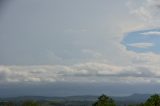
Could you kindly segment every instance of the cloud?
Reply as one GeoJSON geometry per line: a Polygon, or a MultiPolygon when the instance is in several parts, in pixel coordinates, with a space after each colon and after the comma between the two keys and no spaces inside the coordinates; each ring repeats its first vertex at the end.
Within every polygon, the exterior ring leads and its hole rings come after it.
{"type": "Polygon", "coordinates": [[[72,33],[76,33],[83,32],[84,33],[88,31],[87,29],[75,29],[72,28],[64,30],[64,32],[72,33]]]}
{"type": "Polygon", "coordinates": [[[143,49],[149,48],[155,45],[152,43],[133,43],[131,44],[126,44],[129,46],[139,48],[145,48],[143,49]]]}
{"type": "MultiPolygon", "coordinates": [[[[44,83],[68,82],[83,83],[90,83],[95,82],[99,83],[103,82],[112,83],[148,83],[159,82],[159,77],[160,73],[158,73],[160,60],[160,56],[153,53],[139,53],[128,51],[125,46],[120,43],[124,36],[121,30],[121,25],[125,31],[131,30],[142,26],[143,24],[129,18],[121,8],[125,9],[123,5],[119,7],[106,6],[106,4],[113,4],[107,2],[100,5],[100,8],[95,8],[97,3],[88,7],[91,4],[85,5],[84,11],[81,7],[85,3],[75,5],[67,2],[63,8],[58,5],[54,6],[51,4],[60,4],[62,3],[52,1],[38,4],[38,7],[27,1],[27,6],[25,2],[22,4],[17,1],[15,6],[10,7],[10,11],[3,17],[4,21],[1,23],[3,35],[0,47],[3,52],[1,56],[1,64],[7,64],[6,66],[0,65],[0,83],[31,83],[35,84],[44,83]],[[33,11],[34,13],[27,9],[28,4],[37,9],[33,11]],[[107,15],[103,12],[110,12],[109,10],[113,10],[112,15],[107,15]],[[20,9],[25,14],[17,13],[20,9]],[[25,4],[25,11],[21,7],[25,4]],[[39,8],[43,12],[38,12],[39,8]],[[16,66],[9,64],[19,64],[16,66]],[[55,64],[53,65],[45,65],[47,64],[55,64]],[[12,16],[12,19],[8,18],[12,16]]],[[[151,8],[155,8],[156,11],[158,7],[154,2],[153,5],[155,7],[147,6],[148,1],[143,4],[137,9],[133,8],[132,13],[144,18],[148,20],[152,19],[155,14],[152,16],[151,8]]],[[[150,43],[129,44],[132,46],[143,48],[147,48],[154,45],[150,43]]]]}
{"type": "Polygon", "coordinates": [[[160,31],[150,31],[146,32],[140,34],[147,35],[151,35],[156,36],[160,36],[160,31]]]}
{"type": "Polygon", "coordinates": [[[155,82],[159,80],[160,73],[158,73],[151,68],[152,67],[144,66],[120,66],[103,63],[99,63],[87,62],[89,63],[77,64],[69,66],[61,65],[50,65],[30,66],[0,66],[0,77],[0,84],[5,84],[12,83],[10,84],[19,83],[23,83],[21,84],[27,83],[31,84],[36,82],[36,84],[47,83],[64,82],[89,83],[95,82],[98,83],[104,82],[112,84],[113,83],[150,83],[153,81],[155,82]]]}
{"type": "Polygon", "coordinates": [[[130,13],[133,14],[135,14],[139,19],[143,19],[144,21],[150,25],[157,26],[159,26],[160,20],[159,22],[160,14],[159,16],[160,12],[160,1],[158,0],[146,0],[142,2],[141,1],[138,5],[137,1],[135,2],[134,0],[130,0],[127,4],[127,5],[130,9],[130,13]]]}
{"type": "Polygon", "coordinates": [[[88,57],[92,56],[90,57],[94,58],[92,57],[97,58],[102,57],[102,54],[94,50],[88,49],[84,49],[83,48],[82,53],[87,54],[88,54],[88,57]]]}

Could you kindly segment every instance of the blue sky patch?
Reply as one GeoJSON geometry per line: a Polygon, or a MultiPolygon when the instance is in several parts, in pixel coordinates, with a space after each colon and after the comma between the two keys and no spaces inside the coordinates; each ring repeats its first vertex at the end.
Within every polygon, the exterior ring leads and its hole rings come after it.
{"type": "Polygon", "coordinates": [[[123,38],[122,43],[122,44],[126,46],[127,49],[132,51],[139,52],[149,52],[160,53],[160,29],[151,29],[149,30],[143,30],[131,32],[127,33],[125,37],[123,38]]]}

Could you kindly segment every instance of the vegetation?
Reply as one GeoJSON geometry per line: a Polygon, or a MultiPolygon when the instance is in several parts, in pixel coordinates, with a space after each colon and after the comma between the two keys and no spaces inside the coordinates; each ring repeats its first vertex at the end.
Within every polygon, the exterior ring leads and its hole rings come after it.
{"type": "Polygon", "coordinates": [[[105,95],[103,95],[99,97],[97,102],[94,103],[93,106],[115,106],[115,104],[113,100],[105,95]]]}
{"type": "Polygon", "coordinates": [[[135,105],[128,105],[131,106],[160,106],[160,95],[156,94],[154,95],[153,95],[148,99],[147,100],[145,103],[143,103],[135,105]]]}
{"type": "Polygon", "coordinates": [[[156,94],[152,96],[145,102],[144,106],[160,106],[160,96],[157,94],[156,94]]]}
{"type": "Polygon", "coordinates": [[[0,106],[15,106],[15,103],[11,102],[2,101],[1,103],[0,101],[0,106]]]}
{"type": "Polygon", "coordinates": [[[39,106],[39,103],[35,101],[26,101],[22,103],[22,106],[39,106]]]}
{"type": "Polygon", "coordinates": [[[156,94],[151,96],[145,101],[143,102],[145,103],[138,103],[140,104],[135,103],[132,101],[125,101],[125,103],[113,102],[115,101],[111,98],[105,95],[101,95],[98,99],[97,101],[83,101],[85,100],[81,101],[82,100],[77,101],[59,100],[36,100],[38,101],[32,100],[27,100],[19,101],[15,100],[9,101],[2,101],[1,99],[0,104],[0,106],[160,106],[160,95],[156,94]]]}

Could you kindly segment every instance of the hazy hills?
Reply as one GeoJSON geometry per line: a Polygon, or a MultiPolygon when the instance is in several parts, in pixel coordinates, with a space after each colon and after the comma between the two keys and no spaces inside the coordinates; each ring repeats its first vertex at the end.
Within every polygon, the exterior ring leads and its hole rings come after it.
{"type": "MultiPolygon", "coordinates": [[[[54,100],[59,101],[93,101],[97,100],[98,96],[95,96],[85,95],[83,96],[75,96],[59,97],[52,97],[36,96],[23,96],[17,97],[5,98],[1,98],[1,100],[10,101],[19,101],[30,100],[45,101],[50,101],[54,100]]],[[[118,97],[114,96],[116,97],[110,97],[112,98],[117,102],[129,102],[138,103],[143,102],[152,95],[150,94],[135,94],[128,96],[118,97]]]]}

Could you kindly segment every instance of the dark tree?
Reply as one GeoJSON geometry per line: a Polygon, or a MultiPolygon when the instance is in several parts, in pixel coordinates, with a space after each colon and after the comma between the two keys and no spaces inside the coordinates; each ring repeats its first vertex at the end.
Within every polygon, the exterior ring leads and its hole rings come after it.
{"type": "Polygon", "coordinates": [[[6,101],[1,101],[0,104],[0,106],[15,106],[17,105],[12,102],[6,101]]]}
{"type": "Polygon", "coordinates": [[[105,95],[101,95],[98,99],[99,100],[92,105],[94,106],[116,106],[112,98],[108,97],[105,95]]]}
{"type": "Polygon", "coordinates": [[[156,95],[153,95],[146,101],[144,106],[160,106],[160,96],[158,94],[154,94],[156,95]]]}
{"type": "Polygon", "coordinates": [[[22,103],[22,106],[39,106],[38,102],[34,101],[26,101],[22,103]]]}

